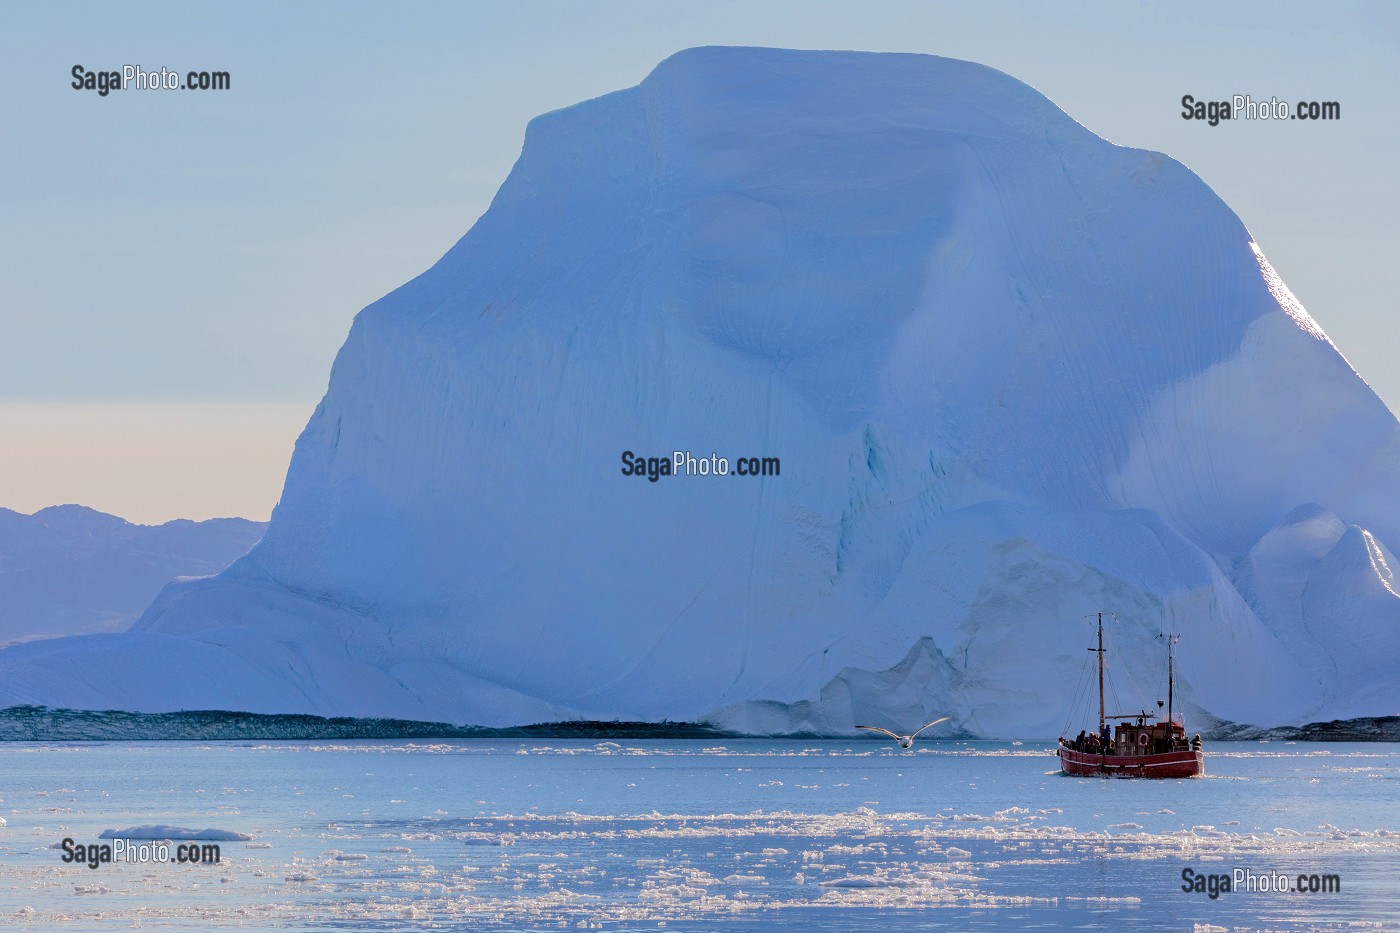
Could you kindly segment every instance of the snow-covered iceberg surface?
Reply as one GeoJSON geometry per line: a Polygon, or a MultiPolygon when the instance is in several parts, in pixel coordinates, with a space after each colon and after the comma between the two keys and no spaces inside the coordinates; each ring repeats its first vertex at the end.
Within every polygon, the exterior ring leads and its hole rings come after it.
{"type": "Polygon", "coordinates": [[[1084,663],[1088,612],[1115,611],[1119,701],[1151,704],[1163,630],[1180,631],[1179,694],[1203,719],[1264,726],[1396,712],[1400,614],[1390,544],[1400,540],[1400,426],[1284,286],[1240,221],[1200,179],[1165,155],[1108,144],[1021,82],[976,64],[916,55],[701,48],[668,58],[641,85],[534,119],[519,160],[488,211],[434,267],[358,315],[298,447],[265,540],[218,577],[168,587],[129,634],[56,641],[0,651],[0,702],[156,712],[191,708],[385,717],[501,725],[557,719],[705,720],[739,730],[840,732],[863,720],[898,727],[950,712],[955,730],[1002,738],[1057,735],[1084,663]],[[780,457],[780,476],[624,476],[622,453],[663,456],[780,457]]]}

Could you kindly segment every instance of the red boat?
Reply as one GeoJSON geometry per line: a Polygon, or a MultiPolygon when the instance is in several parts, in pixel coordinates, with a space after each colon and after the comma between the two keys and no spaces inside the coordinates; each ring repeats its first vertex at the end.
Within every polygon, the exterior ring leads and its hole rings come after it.
{"type": "Polygon", "coordinates": [[[1204,775],[1204,757],[1199,734],[1188,741],[1183,724],[1173,713],[1174,687],[1174,637],[1168,637],[1168,698],[1165,718],[1157,721],[1145,710],[1135,714],[1106,716],[1104,708],[1104,659],[1102,613],[1098,614],[1098,646],[1087,650],[1097,653],[1099,688],[1099,730],[1095,733],[1082,732],[1074,739],[1060,738],[1058,752],[1062,770],[1065,775],[1158,778],[1186,778],[1204,775]],[[1111,719],[1119,721],[1111,733],[1108,724],[1111,719]]]}

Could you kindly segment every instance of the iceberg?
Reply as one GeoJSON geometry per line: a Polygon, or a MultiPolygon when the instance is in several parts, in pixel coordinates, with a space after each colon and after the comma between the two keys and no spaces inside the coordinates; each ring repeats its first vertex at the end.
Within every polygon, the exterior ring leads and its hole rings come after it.
{"type": "MultiPolygon", "coordinates": [[[[1114,612],[1118,688],[1157,683],[1160,634],[1179,631],[1178,698],[1201,722],[1270,726],[1395,713],[1400,621],[1391,545],[1400,539],[1400,425],[1285,286],[1241,221],[1199,177],[1166,155],[1105,142],[1024,83],[978,64],[922,55],[700,47],[666,59],[640,85],[533,119],[519,159],[484,216],[433,267],[358,314],[299,442],[264,540],[218,576],[169,584],[129,633],[54,640],[0,651],[0,703],[157,713],[187,709],[402,718],[495,726],[574,719],[705,722],[748,733],[846,733],[858,722],[905,728],[948,713],[955,733],[996,738],[1046,738],[1064,730],[1094,611],[1114,612]],[[628,455],[781,462],[776,475],[627,473],[628,455]]],[[[1157,697],[1123,693],[1134,709],[1157,697]]]]}

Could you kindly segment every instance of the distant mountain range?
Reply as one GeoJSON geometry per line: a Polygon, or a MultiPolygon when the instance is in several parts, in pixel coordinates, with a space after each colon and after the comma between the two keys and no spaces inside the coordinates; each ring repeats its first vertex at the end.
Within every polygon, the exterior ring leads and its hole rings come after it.
{"type": "Polygon", "coordinates": [[[80,505],[59,505],[29,515],[0,507],[0,644],[71,634],[123,631],[139,616],[165,584],[176,578],[217,574],[261,539],[267,524],[233,517],[203,521],[177,520],[160,525],[141,525],[80,505]]]}

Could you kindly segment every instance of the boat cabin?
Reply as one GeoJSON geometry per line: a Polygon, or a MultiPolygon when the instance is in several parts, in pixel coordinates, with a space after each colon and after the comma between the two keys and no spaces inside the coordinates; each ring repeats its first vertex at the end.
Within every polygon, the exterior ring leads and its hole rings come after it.
{"type": "Polygon", "coordinates": [[[1149,722],[1145,713],[1130,721],[1121,722],[1115,727],[1113,744],[1110,755],[1147,755],[1187,749],[1192,747],[1181,724],[1173,721],[1149,722]]]}

